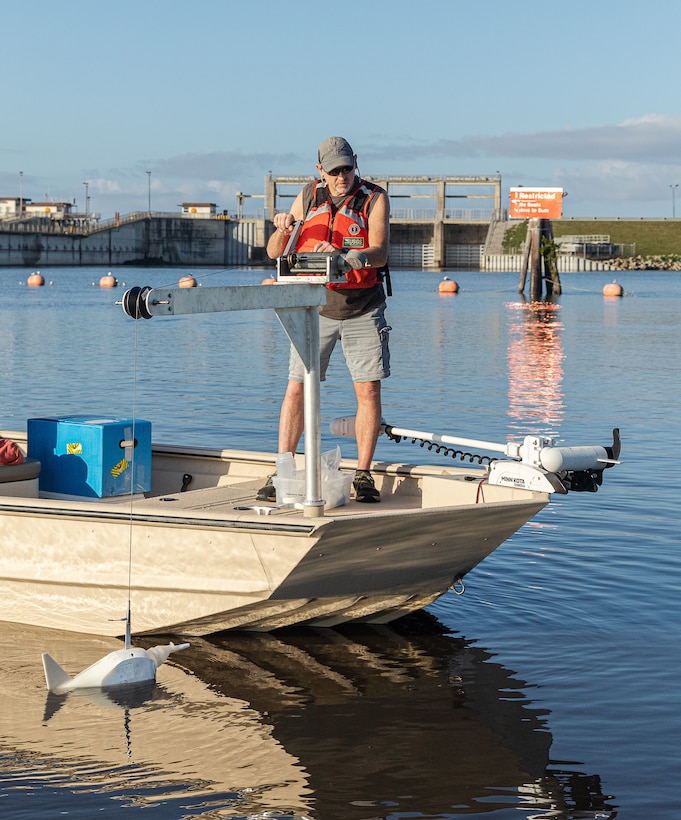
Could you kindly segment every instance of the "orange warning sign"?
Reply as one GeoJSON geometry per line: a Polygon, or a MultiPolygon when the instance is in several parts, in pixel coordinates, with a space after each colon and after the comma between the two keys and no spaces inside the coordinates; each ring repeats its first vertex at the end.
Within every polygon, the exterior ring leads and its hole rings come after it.
{"type": "Polygon", "coordinates": [[[531,218],[558,219],[562,217],[562,201],[564,193],[563,188],[525,188],[520,186],[510,188],[510,198],[509,217],[524,219],[531,218]]]}

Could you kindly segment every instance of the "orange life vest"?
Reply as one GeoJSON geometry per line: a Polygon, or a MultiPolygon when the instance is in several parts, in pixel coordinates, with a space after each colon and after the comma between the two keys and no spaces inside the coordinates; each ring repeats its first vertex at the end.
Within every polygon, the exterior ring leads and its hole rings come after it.
{"type": "MultiPolygon", "coordinates": [[[[359,183],[351,195],[336,209],[331,201],[327,188],[319,181],[315,182],[311,205],[304,219],[296,250],[300,252],[310,252],[319,241],[330,242],[335,248],[346,251],[352,249],[363,250],[368,247],[368,210],[370,202],[380,189],[376,185],[360,179],[359,183]]],[[[382,281],[381,270],[374,268],[350,269],[346,276],[346,282],[328,284],[330,289],[354,288],[370,288],[382,281]]]]}

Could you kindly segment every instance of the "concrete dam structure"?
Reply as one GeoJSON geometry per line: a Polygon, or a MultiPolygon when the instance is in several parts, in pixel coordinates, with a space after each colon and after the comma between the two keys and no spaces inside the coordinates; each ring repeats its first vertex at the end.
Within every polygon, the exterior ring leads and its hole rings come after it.
{"type": "Polygon", "coordinates": [[[92,266],[157,265],[185,267],[230,267],[261,263],[264,251],[265,227],[254,220],[235,221],[227,219],[187,219],[178,214],[152,214],[130,214],[116,224],[102,223],[87,229],[70,230],[61,226],[46,225],[36,229],[25,224],[6,231],[0,225],[0,267],[92,266]]]}
{"type": "MultiPolygon", "coordinates": [[[[233,267],[270,265],[265,253],[266,242],[273,229],[272,218],[276,212],[290,209],[291,200],[312,177],[275,177],[267,175],[263,195],[237,194],[238,214],[232,215],[225,212],[208,216],[182,213],[136,212],[105,221],[84,218],[78,215],[68,219],[32,218],[0,221],[0,267],[100,266],[104,267],[158,265],[185,267],[233,267]],[[251,198],[264,199],[264,208],[254,215],[243,215],[243,202],[251,198]]],[[[391,266],[395,268],[478,268],[491,225],[501,217],[501,177],[388,177],[370,179],[388,190],[391,200],[391,266]],[[463,207],[453,207],[453,199],[464,200],[463,207]],[[481,208],[476,200],[488,200],[481,208]]]]}

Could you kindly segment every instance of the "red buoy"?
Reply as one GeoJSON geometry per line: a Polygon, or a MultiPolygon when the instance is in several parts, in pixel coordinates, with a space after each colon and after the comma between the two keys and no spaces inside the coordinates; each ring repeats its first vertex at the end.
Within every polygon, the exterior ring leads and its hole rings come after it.
{"type": "Polygon", "coordinates": [[[110,273],[109,274],[101,277],[99,283],[101,288],[112,288],[117,286],[118,282],[116,278],[110,273]]]}
{"type": "Polygon", "coordinates": [[[602,292],[604,296],[615,297],[621,297],[624,292],[623,288],[620,284],[615,281],[611,282],[613,283],[609,283],[604,286],[602,292]]]}
{"type": "Polygon", "coordinates": [[[439,293],[458,293],[459,287],[457,282],[453,280],[445,279],[439,285],[439,293]]]}
{"type": "Polygon", "coordinates": [[[277,282],[278,281],[274,278],[266,278],[262,280],[261,284],[266,285],[276,284],[277,282]]]}
{"type": "Polygon", "coordinates": [[[189,275],[190,276],[185,276],[180,279],[178,284],[180,288],[192,288],[197,286],[197,282],[193,276],[189,275]]]}
{"type": "Polygon", "coordinates": [[[39,272],[35,272],[27,277],[27,285],[31,287],[36,287],[43,286],[45,283],[44,277],[39,272]]]}

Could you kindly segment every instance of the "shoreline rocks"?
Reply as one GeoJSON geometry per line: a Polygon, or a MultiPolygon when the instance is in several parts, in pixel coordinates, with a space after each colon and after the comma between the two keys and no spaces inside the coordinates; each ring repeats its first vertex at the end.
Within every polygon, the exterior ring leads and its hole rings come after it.
{"type": "Polygon", "coordinates": [[[609,265],[613,268],[619,270],[660,270],[681,271],[681,256],[674,254],[668,255],[638,256],[616,258],[608,260],[609,265]]]}

